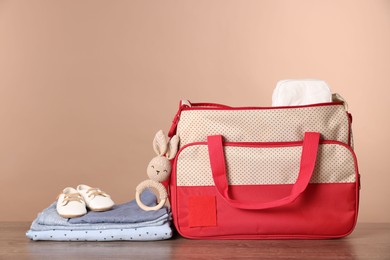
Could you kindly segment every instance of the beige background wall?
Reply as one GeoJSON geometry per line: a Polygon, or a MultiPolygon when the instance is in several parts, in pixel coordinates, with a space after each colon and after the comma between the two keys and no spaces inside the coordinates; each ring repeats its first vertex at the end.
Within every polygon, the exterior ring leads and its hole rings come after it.
{"type": "Polygon", "coordinates": [[[389,136],[390,86],[390,0],[328,1],[299,0],[295,1],[96,1],[0,1],[0,221],[31,221],[37,213],[52,202],[63,188],[83,183],[99,187],[111,194],[117,203],[133,199],[136,185],[146,178],[145,168],[153,153],[151,142],[157,129],[168,130],[180,99],[186,98],[196,102],[208,101],[235,105],[270,105],[273,88],[278,80],[288,78],[318,78],[326,80],[334,91],[347,97],[354,118],[353,127],[362,180],[360,222],[390,222],[390,208],[389,136]]]}

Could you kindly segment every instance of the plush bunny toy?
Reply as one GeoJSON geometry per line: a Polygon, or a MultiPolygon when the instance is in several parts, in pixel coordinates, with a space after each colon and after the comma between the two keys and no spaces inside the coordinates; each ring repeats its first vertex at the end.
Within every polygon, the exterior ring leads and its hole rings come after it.
{"type": "Polygon", "coordinates": [[[168,179],[171,172],[171,164],[169,160],[173,159],[177,153],[179,140],[178,136],[174,136],[168,141],[165,136],[161,129],[156,135],[153,142],[153,148],[157,155],[150,162],[147,168],[147,174],[150,179],[142,182],[136,187],[136,201],[140,208],[146,211],[157,210],[161,208],[165,203],[167,199],[167,192],[165,187],[160,183],[168,179]],[[158,195],[160,201],[157,205],[153,207],[149,207],[143,204],[140,198],[141,193],[147,188],[151,189],[154,193],[158,195]]]}

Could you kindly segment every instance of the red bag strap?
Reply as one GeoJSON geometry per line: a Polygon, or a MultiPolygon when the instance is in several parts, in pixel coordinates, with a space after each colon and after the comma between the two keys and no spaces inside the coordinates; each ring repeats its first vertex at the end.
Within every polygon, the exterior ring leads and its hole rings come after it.
{"type": "Polygon", "coordinates": [[[233,207],[243,209],[249,209],[256,210],[273,208],[285,205],[292,202],[305,190],[309,183],[314,170],[317,154],[320,137],[320,134],[316,132],[306,132],[304,136],[300,165],[300,170],[296,181],[289,195],[273,201],[263,202],[251,202],[232,199],[229,195],[229,187],[226,174],[226,166],[223,145],[223,140],[222,135],[208,136],[208,149],[213,179],[218,192],[224,199],[228,203],[233,207]]]}

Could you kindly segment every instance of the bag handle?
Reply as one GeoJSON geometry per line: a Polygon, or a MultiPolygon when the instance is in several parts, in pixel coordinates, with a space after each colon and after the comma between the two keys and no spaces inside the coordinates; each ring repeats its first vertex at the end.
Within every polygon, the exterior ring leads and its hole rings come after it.
{"type": "Polygon", "coordinates": [[[316,132],[306,132],[304,135],[300,165],[300,169],[297,180],[293,186],[289,195],[276,200],[265,202],[251,202],[234,199],[229,196],[229,187],[226,174],[226,166],[223,145],[223,139],[221,135],[208,136],[208,149],[213,179],[218,192],[224,199],[229,204],[233,207],[241,209],[246,209],[257,210],[274,208],[288,204],[292,202],[307,188],[314,170],[317,154],[320,137],[320,134],[316,132]]]}

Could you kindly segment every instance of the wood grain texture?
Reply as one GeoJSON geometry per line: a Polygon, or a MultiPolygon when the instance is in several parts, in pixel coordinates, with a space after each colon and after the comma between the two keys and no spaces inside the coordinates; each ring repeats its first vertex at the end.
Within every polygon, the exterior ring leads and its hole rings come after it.
{"type": "Polygon", "coordinates": [[[208,240],[189,240],[176,235],[173,239],[165,241],[147,242],[65,242],[31,241],[24,235],[31,223],[19,222],[0,222],[0,259],[161,259],[232,259],[236,258],[251,259],[368,259],[390,259],[390,223],[384,224],[359,224],[354,232],[346,238],[329,240],[208,240]]]}

